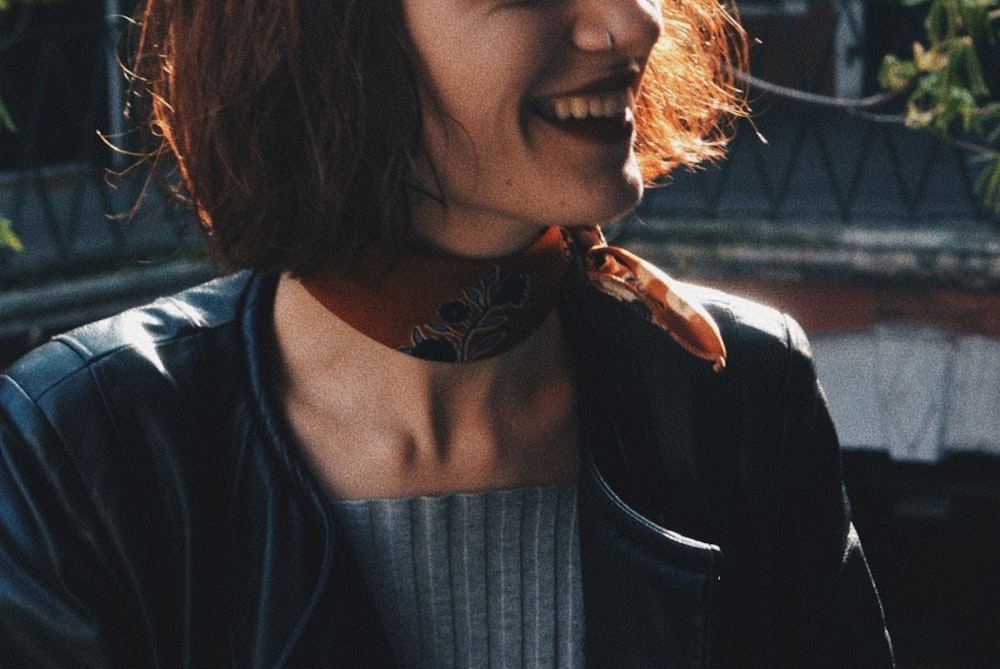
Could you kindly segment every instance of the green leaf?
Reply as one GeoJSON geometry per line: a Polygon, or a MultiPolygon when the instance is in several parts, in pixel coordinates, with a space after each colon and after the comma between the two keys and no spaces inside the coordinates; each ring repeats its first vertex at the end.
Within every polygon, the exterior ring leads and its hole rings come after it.
{"type": "Polygon", "coordinates": [[[2,99],[0,99],[0,129],[6,130],[8,132],[13,133],[17,132],[17,127],[12,117],[4,104],[2,99]]]}
{"type": "Polygon", "coordinates": [[[979,185],[982,189],[982,196],[985,203],[996,211],[1000,212],[1000,159],[994,159],[990,168],[984,173],[979,182],[979,185]]]}
{"type": "Polygon", "coordinates": [[[916,66],[911,62],[902,60],[890,54],[883,61],[878,76],[880,85],[884,90],[899,91],[909,88],[918,74],[916,66]]]}
{"type": "Polygon", "coordinates": [[[940,0],[935,0],[931,5],[924,23],[927,34],[932,43],[939,41],[947,34],[949,19],[946,4],[940,0]]]}
{"type": "Polygon", "coordinates": [[[16,252],[20,252],[24,250],[23,244],[14,232],[11,223],[6,218],[0,217],[0,248],[7,248],[16,252]]]}
{"type": "Polygon", "coordinates": [[[922,109],[911,101],[907,106],[905,117],[905,123],[907,127],[918,129],[928,127],[934,122],[935,112],[922,109]]]}
{"type": "Polygon", "coordinates": [[[948,47],[953,55],[951,62],[952,69],[955,75],[968,89],[973,97],[980,98],[989,96],[989,90],[984,77],[981,64],[971,37],[965,36],[949,41],[948,47]]]}

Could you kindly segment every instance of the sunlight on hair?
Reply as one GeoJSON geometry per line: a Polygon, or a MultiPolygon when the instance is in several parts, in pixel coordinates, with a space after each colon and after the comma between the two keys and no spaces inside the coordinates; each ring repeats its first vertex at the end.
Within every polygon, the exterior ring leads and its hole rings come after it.
{"type": "Polygon", "coordinates": [[[648,68],[639,97],[638,129],[636,147],[645,180],[650,183],[679,167],[691,167],[723,157],[736,120],[747,115],[745,93],[735,85],[733,73],[747,62],[747,42],[745,34],[732,12],[714,0],[692,0],[688,2],[663,4],[663,34],[650,55],[648,68]]]}

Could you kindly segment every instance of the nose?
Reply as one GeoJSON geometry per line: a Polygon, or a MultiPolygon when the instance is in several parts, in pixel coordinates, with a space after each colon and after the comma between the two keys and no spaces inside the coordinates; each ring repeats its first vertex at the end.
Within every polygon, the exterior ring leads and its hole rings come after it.
{"type": "Polygon", "coordinates": [[[586,52],[603,52],[614,51],[633,58],[644,59],[659,38],[663,27],[663,20],[660,0],[580,0],[576,4],[578,8],[573,29],[573,41],[576,48],[586,52]]]}

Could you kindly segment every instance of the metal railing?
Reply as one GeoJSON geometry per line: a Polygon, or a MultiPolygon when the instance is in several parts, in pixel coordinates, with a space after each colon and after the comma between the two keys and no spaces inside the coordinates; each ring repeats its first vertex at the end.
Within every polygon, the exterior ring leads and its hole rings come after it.
{"type": "Polygon", "coordinates": [[[978,187],[979,169],[966,153],[930,135],[895,124],[871,122],[838,111],[785,100],[770,100],[762,96],[754,106],[761,111],[752,124],[741,123],[726,161],[701,171],[674,173],[667,187],[650,191],[643,212],[650,217],[791,223],[840,224],[911,229],[945,225],[999,230],[1000,215],[984,205],[978,187]]]}
{"type": "Polygon", "coordinates": [[[127,0],[17,4],[0,15],[0,93],[17,126],[15,133],[0,131],[0,216],[8,219],[24,247],[22,253],[0,248],[0,288],[36,284],[62,277],[73,277],[138,261],[149,261],[179,253],[197,239],[188,216],[154,188],[137,208],[147,177],[139,170],[118,179],[110,174],[125,167],[129,159],[110,150],[100,135],[122,142],[125,129],[123,110],[125,81],[117,60],[126,23],[122,15],[131,3],[127,0]]]}
{"type": "MultiPolygon", "coordinates": [[[[744,0],[739,4],[752,45],[751,71],[758,78],[808,94],[785,97],[749,84],[753,110],[752,121],[741,124],[726,162],[701,172],[675,174],[670,188],[651,194],[645,209],[656,218],[704,218],[735,221],[762,220],[780,223],[812,223],[907,228],[944,225],[999,230],[1000,214],[983,205],[977,182],[982,169],[963,151],[925,132],[908,129],[901,122],[905,99],[891,99],[875,109],[851,109],[846,101],[878,94],[877,73],[885,54],[911,57],[913,42],[923,37],[922,19],[927,6],[888,0],[744,0]],[[825,98],[825,105],[809,101],[825,98]]],[[[1000,65],[987,58],[987,76],[995,97],[1000,95],[1000,65]]]]}

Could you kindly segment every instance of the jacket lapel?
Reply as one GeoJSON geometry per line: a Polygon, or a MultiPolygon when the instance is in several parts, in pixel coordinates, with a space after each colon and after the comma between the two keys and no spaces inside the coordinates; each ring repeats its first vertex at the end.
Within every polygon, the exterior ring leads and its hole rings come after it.
{"type": "Polygon", "coordinates": [[[715,543],[721,535],[720,483],[729,477],[721,476],[713,439],[706,439],[705,420],[712,421],[718,406],[701,398],[718,397],[725,384],[708,364],[683,351],[668,335],[638,318],[618,302],[581,285],[567,293],[562,316],[577,377],[582,457],[580,492],[581,554],[586,622],[586,654],[589,666],[709,666],[712,647],[710,641],[718,612],[718,587],[722,569],[721,551],[715,543]]]}
{"type": "Polygon", "coordinates": [[[577,380],[582,448],[592,457],[606,482],[632,507],[656,523],[681,532],[705,532],[717,523],[706,508],[713,485],[706,474],[714,474],[711,453],[707,453],[698,433],[705,387],[718,383],[710,364],[687,353],[662,331],[636,317],[626,306],[583,285],[568,291],[562,315],[577,380]]]}

